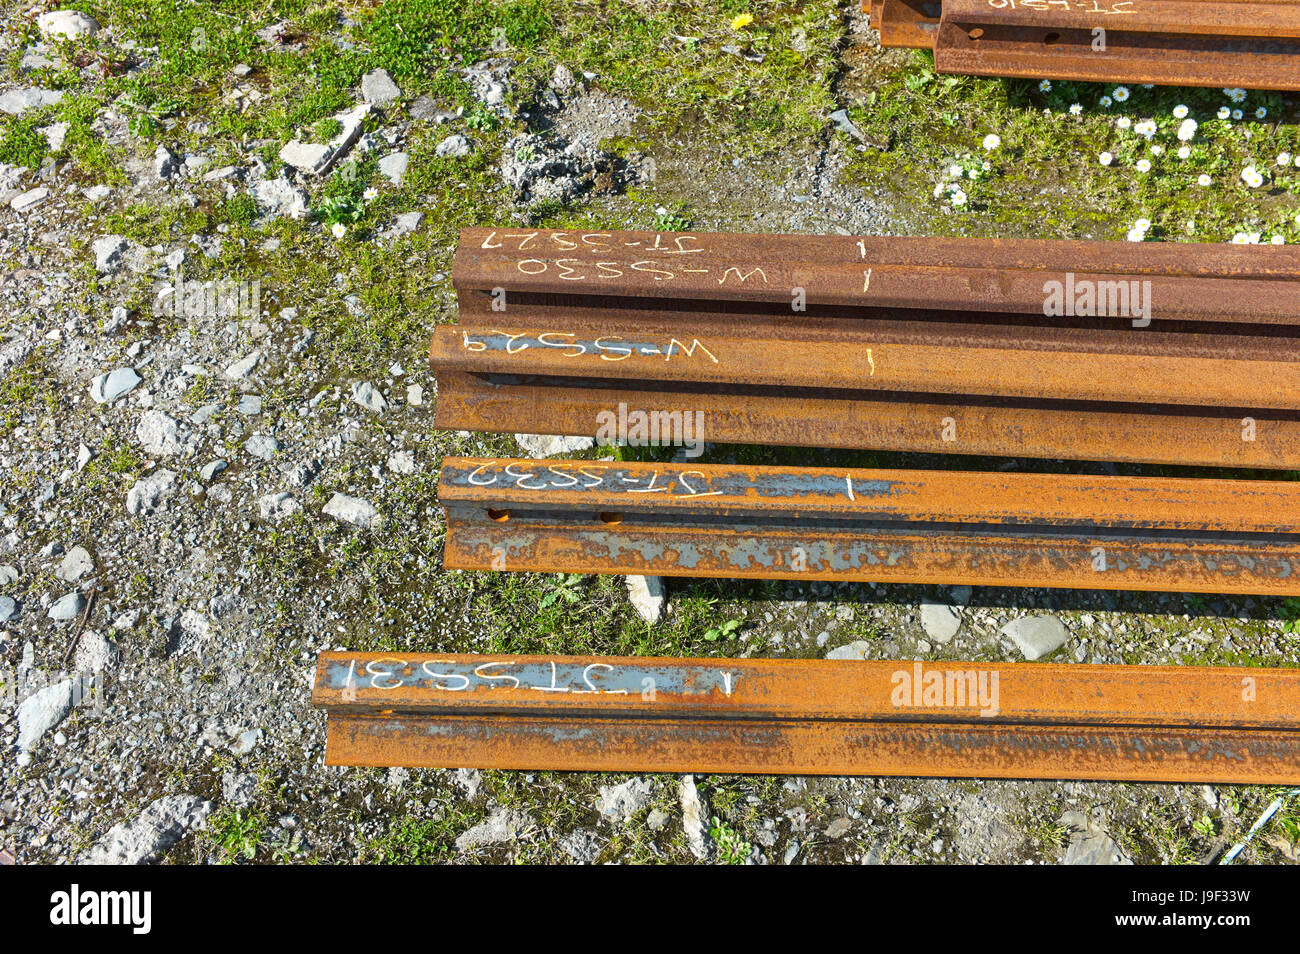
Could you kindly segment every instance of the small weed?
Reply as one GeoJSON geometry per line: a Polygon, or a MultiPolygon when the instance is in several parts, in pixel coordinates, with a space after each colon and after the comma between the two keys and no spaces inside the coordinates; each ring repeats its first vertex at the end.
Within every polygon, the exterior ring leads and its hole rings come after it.
{"type": "Polygon", "coordinates": [[[580,599],[579,587],[582,580],[582,574],[562,574],[557,577],[555,582],[541,600],[539,606],[544,609],[559,601],[569,604],[577,603],[580,599]]]}
{"type": "Polygon", "coordinates": [[[711,820],[709,834],[717,846],[719,862],[729,865],[744,864],[748,859],[752,851],[752,846],[741,838],[737,832],[724,821],[715,816],[711,820]]]}

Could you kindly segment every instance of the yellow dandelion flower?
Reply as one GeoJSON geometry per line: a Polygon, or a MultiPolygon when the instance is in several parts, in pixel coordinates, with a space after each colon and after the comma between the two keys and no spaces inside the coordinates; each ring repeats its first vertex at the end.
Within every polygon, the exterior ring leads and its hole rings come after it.
{"type": "Polygon", "coordinates": [[[750,13],[745,13],[735,17],[731,22],[732,29],[739,30],[749,25],[754,21],[754,17],[750,13]]]}

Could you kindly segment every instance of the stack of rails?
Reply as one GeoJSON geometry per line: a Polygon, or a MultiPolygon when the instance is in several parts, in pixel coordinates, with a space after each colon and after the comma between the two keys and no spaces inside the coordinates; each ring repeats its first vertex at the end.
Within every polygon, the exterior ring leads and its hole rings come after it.
{"type": "Polygon", "coordinates": [[[328,713],[326,764],[487,769],[924,776],[1165,781],[1291,785],[1300,783],[1300,670],[951,662],[508,656],[326,653],[320,655],[312,701],[328,713]]]}
{"type": "Polygon", "coordinates": [[[941,0],[863,0],[862,6],[879,32],[882,47],[932,49],[938,72],[984,76],[1283,90],[1300,91],[1300,12],[1292,0],[941,0]]]}
{"type": "Polygon", "coordinates": [[[622,407],[647,413],[700,412],[705,439],[718,442],[1300,470],[1300,251],[1291,246],[496,229],[463,231],[452,274],[460,305],[459,324],[436,328],[430,356],[439,384],[436,424],[443,428],[597,436],[608,415],[622,407]]]}

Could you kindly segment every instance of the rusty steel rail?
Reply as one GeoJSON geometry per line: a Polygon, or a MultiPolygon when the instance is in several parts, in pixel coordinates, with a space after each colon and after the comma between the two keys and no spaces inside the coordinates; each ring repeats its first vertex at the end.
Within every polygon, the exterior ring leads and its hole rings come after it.
{"type": "Polygon", "coordinates": [[[338,765],[545,770],[696,772],[1076,779],[1294,784],[1300,780],[1300,670],[909,661],[905,662],[335,653],[319,656],[312,702],[328,712],[326,764],[338,765]]]}
{"type": "Polygon", "coordinates": [[[1289,482],[922,471],[855,470],[624,462],[446,458],[438,493],[448,519],[443,564],[447,569],[1053,587],[1283,595],[1300,595],[1300,486],[1289,482]]]}
{"type": "Polygon", "coordinates": [[[436,329],[429,354],[439,380],[438,425],[446,428],[596,435],[601,413],[624,405],[646,411],[699,410],[708,440],[978,454],[1285,468],[1300,468],[1300,249],[1290,247],[1172,244],[489,229],[463,231],[452,275],[460,302],[460,324],[436,329]],[[1084,292],[1121,285],[1146,298],[1146,316],[1044,314],[1048,288],[1078,305],[1084,292]]]}
{"type": "Polygon", "coordinates": [[[939,73],[1090,81],[1143,82],[1171,85],[1238,86],[1255,89],[1300,90],[1300,11],[1287,0],[944,0],[863,0],[863,7],[880,33],[882,46],[932,49],[939,73]]]}

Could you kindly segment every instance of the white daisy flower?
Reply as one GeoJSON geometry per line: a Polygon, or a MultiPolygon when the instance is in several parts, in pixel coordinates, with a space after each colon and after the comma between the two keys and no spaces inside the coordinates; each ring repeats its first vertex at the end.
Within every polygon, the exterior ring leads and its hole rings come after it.
{"type": "Polygon", "coordinates": [[[1255,112],[1255,117],[1258,119],[1262,119],[1266,118],[1268,110],[1264,107],[1259,107],[1255,112]]]}
{"type": "Polygon", "coordinates": [[[1151,162],[1147,159],[1143,158],[1138,160],[1135,165],[1136,169],[1139,173],[1148,173],[1152,167],[1151,162]]]}
{"type": "Polygon", "coordinates": [[[1180,104],[1173,108],[1172,113],[1173,117],[1180,120],[1186,118],[1189,112],[1189,108],[1186,105],[1180,104]]]}
{"type": "Polygon", "coordinates": [[[1286,166],[1290,164],[1291,160],[1291,155],[1286,152],[1278,153],[1276,160],[1276,164],[1282,166],[1286,166]]]}
{"type": "Polygon", "coordinates": [[[959,207],[965,205],[967,201],[967,196],[965,192],[960,189],[955,189],[951,195],[951,201],[954,206],[959,207]]]}
{"type": "Polygon", "coordinates": [[[341,223],[336,223],[331,227],[331,231],[335,239],[342,239],[346,233],[346,227],[341,223]]]}
{"type": "Polygon", "coordinates": [[[1115,102],[1123,103],[1130,97],[1130,92],[1128,88],[1124,86],[1118,86],[1114,89],[1112,94],[1115,102]]]}
{"type": "Polygon", "coordinates": [[[1131,120],[1127,117],[1121,116],[1116,122],[1117,127],[1121,129],[1128,129],[1132,124],[1131,120]]]}
{"type": "Polygon", "coordinates": [[[1127,234],[1127,240],[1131,242],[1141,242],[1145,240],[1147,232],[1135,228],[1129,230],[1127,234]]]}
{"type": "Polygon", "coordinates": [[[1197,180],[1197,184],[1202,187],[1209,187],[1212,183],[1212,179],[1208,174],[1202,173],[1197,180]]]}
{"type": "Polygon", "coordinates": [[[1239,88],[1234,88],[1225,91],[1233,103],[1240,103],[1246,98],[1247,94],[1246,90],[1239,88]]]}
{"type": "Polygon", "coordinates": [[[1184,145],[1178,149],[1177,154],[1178,158],[1184,160],[1189,158],[1191,154],[1191,150],[1189,146],[1184,145]]]}
{"type": "Polygon", "coordinates": [[[366,201],[373,201],[378,195],[378,190],[372,187],[366,189],[363,193],[363,199],[366,201]]]}
{"type": "Polygon", "coordinates": [[[1231,115],[1233,120],[1240,121],[1244,116],[1243,110],[1238,109],[1232,111],[1231,115]]]}
{"type": "Polygon", "coordinates": [[[1069,108],[1070,115],[1078,116],[1082,114],[1083,108],[1080,103],[1074,103],[1069,108]]]}
{"type": "Polygon", "coordinates": [[[1274,245],[1281,245],[1285,244],[1285,237],[1279,234],[1275,234],[1270,238],[1270,243],[1274,245]]]}
{"type": "Polygon", "coordinates": [[[1241,173],[1241,178],[1250,188],[1257,188],[1263,184],[1264,178],[1258,171],[1255,166],[1251,165],[1244,168],[1241,173]]]}
{"type": "Polygon", "coordinates": [[[1150,147],[1151,154],[1155,156],[1159,156],[1163,154],[1164,150],[1162,146],[1157,144],[1150,147]]]}
{"type": "Polygon", "coordinates": [[[1151,226],[1150,220],[1146,218],[1139,218],[1134,223],[1134,228],[1139,229],[1145,232],[1149,230],[1151,226]]]}
{"type": "Polygon", "coordinates": [[[956,164],[953,164],[948,167],[947,173],[950,178],[960,178],[963,173],[961,166],[956,164]]]}
{"type": "Polygon", "coordinates": [[[1137,123],[1134,127],[1134,132],[1149,139],[1156,133],[1156,125],[1154,121],[1148,119],[1137,123]]]}
{"type": "Polygon", "coordinates": [[[1189,118],[1183,120],[1178,129],[1176,135],[1179,140],[1185,142],[1190,141],[1195,135],[1198,128],[1198,123],[1193,119],[1189,118]]]}
{"type": "Polygon", "coordinates": [[[1109,166],[1112,164],[1114,157],[1110,152],[1102,152],[1098,157],[1101,165],[1105,166],[1109,166]]]}
{"type": "Polygon", "coordinates": [[[1237,232],[1233,237],[1231,241],[1234,244],[1242,245],[1249,244],[1245,233],[1237,232]]]}
{"type": "Polygon", "coordinates": [[[1104,95],[1099,99],[1099,105],[1104,108],[1109,108],[1112,104],[1112,100],[1110,96],[1104,95]]]}
{"type": "Polygon", "coordinates": [[[999,136],[995,134],[989,134],[983,139],[982,144],[984,149],[990,151],[999,147],[1001,143],[1001,140],[999,136]]]}
{"type": "Polygon", "coordinates": [[[1230,118],[1231,114],[1231,110],[1226,105],[1219,108],[1216,115],[1218,119],[1223,120],[1230,118]]]}
{"type": "Polygon", "coordinates": [[[1044,79],[1039,84],[1039,90],[1044,93],[1050,92],[1052,88],[1052,84],[1050,80],[1044,79]]]}

